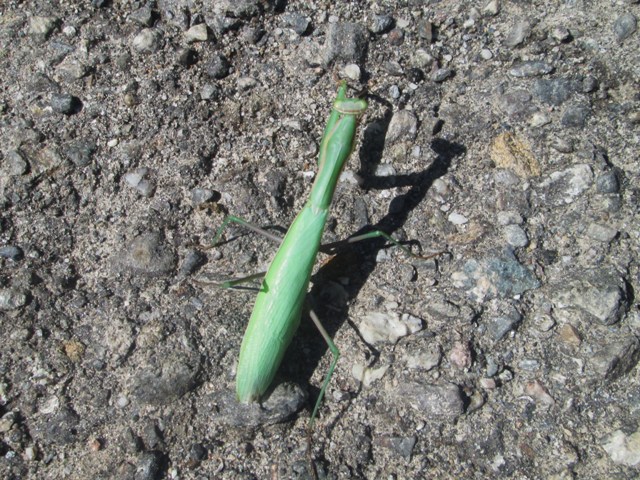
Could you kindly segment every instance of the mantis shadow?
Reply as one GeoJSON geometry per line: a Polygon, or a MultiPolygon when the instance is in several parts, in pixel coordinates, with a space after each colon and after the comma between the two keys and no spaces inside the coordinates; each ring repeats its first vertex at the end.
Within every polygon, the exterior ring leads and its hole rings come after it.
{"type": "MultiPolygon", "coordinates": [[[[365,226],[352,235],[356,236],[377,230],[392,235],[405,224],[410,214],[423,200],[435,180],[446,174],[454,158],[466,153],[464,145],[437,138],[432,140],[430,146],[436,156],[430,165],[420,172],[383,177],[375,176],[375,171],[382,158],[386,135],[393,111],[389,107],[383,117],[370,123],[365,130],[362,145],[359,151],[361,166],[360,175],[363,180],[361,187],[366,191],[388,189],[394,187],[410,187],[407,191],[391,200],[387,213],[378,223],[365,226]]],[[[348,318],[348,305],[359,293],[376,267],[376,254],[389,243],[383,238],[375,238],[338,248],[330,264],[321,267],[313,277],[313,285],[309,294],[325,329],[332,339],[345,322],[349,323],[360,336],[358,330],[348,318]],[[332,270],[332,265],[349,265],[349,283],[344,289],[347,295],[337,301],[323,301],[322,297],[326,295],[327,285],[337,280],[336,275],[332,270]]],[[[286,376],[302,383],[307,383],[329,348],[304,312],[301,327],[287,352],[283,365],[294,365],[295,371],[286,376]]],[[[361,341],[367,345],[374,363],[380,353],[360,337],[361,341]]],[[[310,387],[311,407],[319,394],[320,388],[310,387]]]]}

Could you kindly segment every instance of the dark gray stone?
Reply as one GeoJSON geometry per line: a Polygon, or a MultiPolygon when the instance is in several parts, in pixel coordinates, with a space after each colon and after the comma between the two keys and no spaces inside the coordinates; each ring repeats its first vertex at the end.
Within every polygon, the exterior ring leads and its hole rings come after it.
{"type": "Polygon", "coordinates": [[[487,324],[487,328],[489,335],[494,341],[498,341],[514,329],[521,320],[520,314],[512,316],[501,316],[490,319],[487,324]]]}
{"type": "Polygon", "coordinates": [[[61,94],[53,94],[51,98],[51,107],[54,112],[63,114],[68,115],[75,113],[80,110],[81,105],[81,101],[77,98],[72,95],[63,93],[61,94]]]}
{"type": "Polygon", "coordinates": [[[129,18],[140,25],[147,27],[152,27],[154,19],[153,10],[149,6],[145,6],[136,10],[130,14],[129,18]]]}
{"type": "Polygon", "coordinates": [[[70,161],[77,167],[85,167],[91,163],[93,154],[96,150],[96,146],[94,143],[85,141],[78,141],[69,146],[66,151],[66,154],[70,161]]]}
{"type": "Polygon", "coordinates": [[[26,174],[29,170],[29,165],[27,161],[23,155],[19,150],[11,150],[6,154],[5,159],[8,165],[9,174],[18,176],[26,174]]]}
{"type": "Polygon", "coordinates": [[[637,20],[634,14],[628,12],[622,15],[617,18],[614,24],[614,32],[618,41],[621,42],[625,40],[631,36],[637,29],[637,20]]]}
{"type": "Polygon", "coordinates": [[[144,452],[139,456],[136,464],[136,468],[134,480],[158,480],[164,476],[161,475],[163,462],[165,464],[164,456],[161,452],[153,451],[148,452],[144,452]]]}
{"type": "Polygon", "coordinates": [[[344,22],[346,23],[334,23],[330,24],[327,34],[327,38],[325,42],[323,57],[324,64],[328,65],[337,60],[348,62],[360,63],[365,60],[368,46],[368,31],[360,24],[344,22]]]}
{"type": "Polygon", "coordinates": [[[576,308],[586,313],[588,318],[599,324],[610,325],[617,323],[628,310],[629,306],[629,295],[626,282],[614,268],[604,267],[585,270],[578,272],[572,272],[568,279],[553,286],[551,290],[551,296],[556,308],[576,308]]]}
{"type": "Polygon", "coordinates": [[[567,100],[578,90],[578,86],[576,82],[572,80],[561,78],[554,79],[541,79],[536,81],[533,86],[533,92],[535,97],[542,102],[553,105],[558,106],[562,104],[567,100]]]}
{"type": "Polygon", "coordinates": [[[227,59],[223,55],[215,54],[209,61],[206,68],[207,74],[211,77],[217,79],[221,79],[226,77],[229,73],[230,69],[230,65],[227,59]]]}
{"type": "Polygon", "coordinates": [[[434,82],[439,83],[444,81],[453,75],[453,70],[452,70],[448,68],[440,68],[433,72],[433,73],[431,77],[434,82]]]}
{"type": "Polygon", "coordinates": [[[0,311],[6,311],[15,310],[22,307],[27,304],[28,298],[29,298],[27,292],[22,289],[16,288],[5,288],[0,290],[0,311]]]}
{"type": "Polygon", "coordinates": [[[590,108],[585,105],[574,105],[566,108],[562,117],[561,122],[562,126],[570,128],[583,128],[586,124],[588,118],[590,114],[590,108]]]}
{"type": "Polygon", "coordinates": [[[196,250],[189,250],[182,264],[179,269],[180,275],[185,276],[189,275],[196,271],[199,268],[206,263],[206,257],[203,253],[196,250]]]}
{"type": "Polygon", "coordinates": [[[371,28],[372,33],[377,34],[381,34],[387,32],[393,28],[394,22],[393,17],[386,15],[374,15],[372,23],[371,28]]]}
{"type": "Polygon", "coordinates": [[[461,271],[454,273],[454,285],[466,290],[467,294],[478,301],[483,301],[489,299],[510,297],[521,294],[526,291],[539,288],[540,283],[531,271],[518,262],[511,251],[505,251],[501,255],[484,257],[479,260],[472,259],[465,262],[461,271]]]}
{"type": "Polygon", "coordinates": [[[589,364],[598,378],[610,381],[616,380],[630,372],[637,365],[640,358],[640,342],[637,337],[629,336],[617,342],[609,343],[594,353],[589,359],[589,364]]]}
{"type": "Polygon", "coordinates": [[[288,13],[281,16],[281,19],[285,28],[289,28],[299,35],[304,35],[309,29],[310,25],[310,21],[305,15],[298,13],[288,13]]]}
{"type": "Polygon", "coordinates": [[[375,443],[390,450],[408,461],[410,460],[417,440],[415,436],[406,437],[390,436],[386,435],[376,439],[375,443]]]}
{"type": "Polygon", "coordinates": [[[611,170],[599,176],[596,180],[596,188],[599,193],[603,194],[607,194],[618,193],[620,189],[620,184],[618,178],[618,176],[614,170],[611,170]]]}

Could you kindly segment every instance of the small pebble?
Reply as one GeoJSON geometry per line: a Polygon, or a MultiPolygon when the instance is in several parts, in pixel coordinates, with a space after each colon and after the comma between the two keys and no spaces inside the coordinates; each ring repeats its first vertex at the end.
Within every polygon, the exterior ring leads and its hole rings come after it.
{"type": "Polygon", "coordinates": [[[507,35],[504,43],[509,47],[515,47],[521,45],[528,37],[531,33],[531,26],[529,22],[522,20],[516,22],[511,29],[507,35]]]}
{"type": "Polygon", "coordinates": [[[597,90],[599,86],[599,84],[598,80],[594,76],[588,75],[583,79],[582,86],[582,92],[585,93],[589,93],[593,92],[597,90]]]}
{"type": "Polygon", "coordinates": [[[552,148],[561,153],[572,153],[574,148],[573,143],[569,140],[564,139],[556,137],[552,140],[551,145],[552,148]]]}
{"type": "Polygon", "coordinates": [[[206,69],[207,74],[211,77],[215,79],[221,79],[226,77],[229,73],[230,69],[230,65],[227,59],[222,55],[214,55],[208,63],[206,69]]]}
{"type": "Polygon", "coordinates": [[[468,222],[468,218],[461,214],[456,212],[452,212],[447,217],[448,221],[455,225],[463,225],[467,223],[468,222]]]}
{"type": "Polygon", "coordinates": [[[431,54],[427,51],[423,49],[418,49],[413,53],[412,60],[414,65],[419,68],[430,68],[433,64],[435,60],[431,54]]]}
{"type": "Polygon", "coordinates": [[[543,332],[547,332],[551,330],[556,324],[553,318],[549,315],[542,313],[536,313],[534,316],[534,323],[538,331],[543,332]]]}
{"type": "Polygon", "coordinates": [[[146,168],[140,168],[130,172],[129,172],[124,175],[124,179],[127,184],[136,189],[139,193],[145,197],[151,197],[155,190],[155,184],[148,179],[149,170],[146,168]]]}
{"type": "Polygon", "coordinates": [[[210,100],[215,99],[218,97],[219,93],[218,87],[212,84],[206,84],[202,86],[200,93],[200,95],[201,99],[206,100],[210,100]]]}
{"type": "Polygon", "coordinates": [[[184,260],[180,266],[179,270],[180,276],[187,276],[193,273],[199,268],[206,263],[206,256],[202,253],[196,250],[189,250],[184,260]]]}
{"type": "Polygon", "coordinates": [[[30,34],[41,37],[46,38],[50,35],[57,26],[59,22],[58,18],[53,17],[35,16],[30,19],[29,24],[29,30],[30,34]]]}
{"type": "Polygon", "coordinates": [[[77,98],[69,94],[53,94],[51,98],[51,107],[54,112],[63,114],[68,115],[76,112],[80,105],[80,100],[77,98]]]}
{"type": "Polygon", "coordinates": [[[386,134],[386,140],[390,145],[401,139],[407,138],[410,139],[414,139],[416,135],[418,126],[418,119],[410,110],[399,110],[392,115],[386,134]]]}
{"type": "Polygon", "coordinates": [[[621,42],[625,40],[631,36],[637,29],[637,20],[635,16],[631,13],[625,13],[617,18],[614,24],[614,32],[617,40],[621,42]]]}
{"type": "Polygon", "coordinates": [[[531,90],[534,96],[542,102],[550,105],[559,106],[568,100],[578,89],[578,83],[577,81],[565,78],[545,78],[536,80],[531,90]]]}
{"type": "Polygon", "coordinates": [[[435,345],[423,352],[411,353],[404,358],[408,369],[421,369],[428,371],[438,366],[442,356],[440,349],[438,345],[435,345]]]}
{"type": "Polygon", "coordinates": [[[405,437],[398,437],[386,435],[376,438],[376,444],[388,449],[392,452],[407,460],[410,460],[417,440],[415,436],[405,437]]]}
{"type": "Polygon", "coordinates": [[[512,312],[512,314],[493,317],[487,323],[487,332],[493,341],[497,342],[503,338],[516,327],[521,320],[521,315],[517,312],[512,312]]]}
{"type": "Polygon", "coordinates": [[[553,38],[559,42],[566,42],[570,40],[571,38],[571,34],[569,30],[565,27],[563,26],[557,26],[552,29],[551,34],[552,38],[553,38]]]}
{"type": "Polygon", "coordinates": [[[351,64],[346,65],[343,70],[345,76],[349,79],[355,81],[359,81],[361,76],[361,71],[360,67],[356,64],[351,63],[351,64]]]}
{"type": "Polygon", "coordinates": [[[24,290],[15,288],[5,288],[0,290],[0,311],[6,311],[15,310],[24,306],[27,302],[28,297],[26,292],[24,290]]]}
{"type": "Polygon", "coordinates": [[[499,225],[506,226],[512,224],[520,225],[524,221],[522,217],[518,212],[512,211],[499,211],[497,217],[497,221],[499,225]]]}
{"type": "Polygon", "coordinates": [[[471,348],[468,342],[455,342],[449,354],[449,359],[452,365],[459,369],[466,369],[471,367],[473,361],[471,348]]]}
{"type": "Polygon", "coordinates": [[[210,189],[202,188],[194,188],[191,192],[191,200],[194,205],[200,205],[211,201],[214,196],[214,191],[210,189]]]}
{"type": "Polygon", "coordinates": [[[66,151],[67,156],[76,167],[85,167],[91,163],[93,154],[96,150],[96,146],[93,142],[79,141],[69,146],[66,151]]]}
{"type": "Polygon", "coordinates": [[[561,120],[561,124],[565,127],[574,128],[584,128],[586,124],[588,118],[591,112],[589,107],[585,105],[575,105],[567,107],[564,113],[561,120]]]}
{"type": "Polygon", "coordinates": [[[579,347],[582,341],[582,338],[578,330],[572,325],[567,323],[563,325],[558,329],[557,333],[559,341],[573,349],[579,347]]]}
{"type": "Polygon", "coordinates": [[[539,369],[540,367],[540,363],[538,360],[534,359],[523,359],[518,363],[518,367],[523,370],[528,371],[535,371],[539,369]]]}
{"type": "Polygon", "coordinates": [[[640,466],[640,430],[630,433],[626,433],[621,430],[617,430],[605,438],[602,443],[602,447],[606,452],[614,463],[631,467],[636,467],[640,466]]]}
{"type": "Polygon", "coordinates": [[[373,19],[370,29],[374,34],[381,34],[386,32],[390,30],[393,26],[394,22],[392,17],[388,15],[374,15],[372,21],[373,19]]]}
{"type": "Polygon", "coordinates": [[[282,14],[281,19],[285,27],[293,30],[297,34],[302,36],[306,34],[309,29],[310,24],[310,20],[305,15],[298,13],[287,13],[283,15],[282,14]]]}
{"type": "Polygon", "coordinates": [[[133,50],[139,53],[153,53],[158,51],[162,45],[162,35],[158,30],[149,28],[143,30],[133,38],[131,46],[132,45],[133,50]]]}
{"type": "Polygon", "coordinates": [[[369,388],[371,386],[377,381],[383,378],[389,368],[389,365],[385,365],[377,368],[373,368],[367,367],[363,365],[358,364],[354,364],[352,368],[352,374],[353,378],[362,384],[365,388],[369,388]]]}
{"type": "Polygon", "coordinates": [[[525,247],[529,244],[529,239],[525,230],[519,225],[512,224],[504,227],[504,233],[507,243],[512,246],[516,248],[520,248],[525,247]]]}
{"type": "Polygon", "coordinates": [[[431,77],[434,82],[439,83],[444,81],[453,75],[453,71],[451,69],[447,68],[440,68],[434,72],[431,77]]]}
{"type": "Polygon", "coordinates": [[[486,361],[486,375],[487,377],[491,377],[495,376],[498,372],[500,367],[499,365],[493,357],[488,357],[486,361]]]}
{"type": "Polygon", "coordinates": [[[525,386],[525,393],[530,396],[533,397],[536,402],[543,405],[550,406],[554,405],[555,401],[552,396],[548,392],[548,390],[544,387],[540,381],[534,380],[535,381],[528,382],[525,386]]]}
{"type": "Polygon", "coordinates": [[[481,378],[479,382],[482,388],[487,390],[491,390],[495,389],[497,385],[495,379],[491,378],[481,378]]]}
{"type": "Polygon", "coordinates": [[[26,447],[24,451],[24,458],[29,461],[34,461],[37,459],[38,453],[38,449],[36,445],[33,445],[26,447]]]}
{"type": "Polygon", "coordinates": [[[9,174],[17,176],[26,174],[29,169],[29,165],[24,157],[20,151],[16,150],[11,150],[6,154],[5,159],[7,161],[9,168],[9,174]]]}
{"type": "Polygon", "coordinates": [[[370,344],[394,344],[402,337],[416,333],[422,329],[422,321],[415,317],[405,314],[401,316],[395,313],[375,312],[369,312],[363,316],[358,328],[359,331],[365,341],[370,344]]]}
{"type": "Polygon", "coordinates": [[[609,243],[617,236],[619,232],[615,229],[608,226],[596,223],[591,223],[587,228],[586,233],[587,237],[605,243],[609,243]]]}
{"type": "Polygon", "coordinates": [[[256,79],[252,77],[243,76],[239,78],[238,77],[237,83],[238,89],[241,91],[247,91],[252,89],[258,86],[260,84],[259,83],[256,79]]]}
{"type": "Polygon", "coordinates": [[[417,23],[417,32],[420,38],[424,39],[428,43],[432,43],[434,37],[433,30],[433,26],[431,22],[425,19],[424,19],[417,23]]]}
{"type": "Polygon", "coordinates": [[[499,0],[490,0],[483,8],[481,13],[485,16],[489,16],[491,17],[497,15],[500,11],[500,5],[499,0]]]}
{"type": "Polygon", "coordinates": [[[376,176],[381,177],[391,177],[395,175],[396,175],[396,171],[393,165],[386,163],[382,163],[376,167],[375,174],[376,176]]]}
{"type": "Polygon", "coordinates": [[[404,33],[401,29],[397,28],[393,28],[388,34],[388,40],[390,44],[394,46],[398,46],[402,44],[404,40],[404,33]]]}
{"type": "Polygon", "coordinates": [[[207,26],[204,22],[190,27],[184,34],[185,41],[188,43],[203,42],[207,41],[209,38],[209,31],[207,26]]]}
{"type": "Polygon", "coordinates": [[[491,51],[491,50],[485,48],[481,50],[480,54],[481,58],[485,60],[489,60],[493,58],[493,54],[491,51]]]}
{"type": "Polygon", "coordinates": [[[152,9],[148,6],[144,6],[136,10],[130,14],[129,19],[143,26],[147,27],[151,27],[153,23],[153,13],[152,9]]]}
{"type": "Polygon", "coordinates": [[[404,71],[400,63],[394,60],[390,60],[383,63],[383,67],[388,74],[392,76],[396,76],[396,77],[404,75],[404,71]]]}

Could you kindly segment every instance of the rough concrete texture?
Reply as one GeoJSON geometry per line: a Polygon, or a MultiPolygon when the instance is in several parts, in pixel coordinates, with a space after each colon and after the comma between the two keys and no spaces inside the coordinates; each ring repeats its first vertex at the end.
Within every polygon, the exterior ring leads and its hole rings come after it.
{"type": "Polygon", "coordinates": [[[196,479],[311,478],[393,478],[632,479],[640,475],[640,314],[635,293],[639,290],[640,60],[637,1],[397,0],[363,1],[3,0],[0,9],[0,477],[7,479],[196,479]],[[256,288],[221,290],[206,283],[264,271],[275,250],[274,242],[232,225],[218,247],[208,249],[225,214],[235,214],[278,233],[286,229],[304,203],[317,170],[316,157],[326,118],[340,78],[348,79],[351,96],[365,95],[370,105],[358,129],[356,148],[339,181],[325,235],[327,243],[379,228],[431,259],[412,258],[383,241],[369,240],[319,255],[310,290],[315,309],[342,353],[309,442],[306,426],[332,356],[306,314],[269,394],[260,405],[238,405],[234,395],[235,364],[256,288]]]}

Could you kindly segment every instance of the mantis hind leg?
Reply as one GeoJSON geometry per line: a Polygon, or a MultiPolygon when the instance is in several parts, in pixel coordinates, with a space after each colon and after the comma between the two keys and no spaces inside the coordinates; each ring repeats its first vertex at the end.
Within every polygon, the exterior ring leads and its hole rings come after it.
{"type": "Polygon", "coordinates": [[[377,238],[383,238],[390,243],[399,248],[408,256],[411,257],[424,260],[430,259],[440,255],[447,251],[439,251],[435,253],[427,255],[419,255],[414,253],[391,235],[379,230],[376,230],[348,238],[344,240],[321,246],[321,250],[325,251],[328,249],[337,247],[344,244],[351,244],[365,240],[377,238]]]}
{"type": "Polygon", "coordinates": [[[330,351],[331,351],[333,358],[331,364],[323,382],[322,386],[314,407],[309,424],[309,430],[312,430],[319,407],[322,401],[340,356],[340,351],[332,340],[328,333],[322,325],[318,317],[314,311],[310,309],[309,314],[316,327],[327,344],[330,351]]]}
{"type": "Polygon", "coordinates": [[[340,352],[326,330],[322,325],[316,313],[310,307],[309,315],[325,341],[332,354],[333,358],[324,380],[313,410],[308,426],[307,435],[307,452],[310,471],[312,478],[317,480],[318,476],[313,459],[313,455],[311,445],[311,438],[316,417],[320,406],[340,356],[340,352]]]}
{"type": "Polygon", "coordinates": [[[194,282],[201,285],[208,286],[213,286],[213,287],[226,289],[227,288],[233,288],[238,287],[243,284],[251,282],[258,279],[262,279],[266,274],[266,272],[260,272],[236,279],[231,279],[220,282],[215,282],[199,280],[195,280],[194,282]]]}
{"type": "Polygon", "coordinates": [[[258,226],[239,217],[231,215],[228,215],[218,229],[212,243],[212,246],[216,246],[218,244],[223,232],[227,226],[231,223],[235,223],[240,225],[256,233],[260,234],[273,241],[279,244],[283,241],[281,237],[270,232],[265,229],[258,226]]]}

